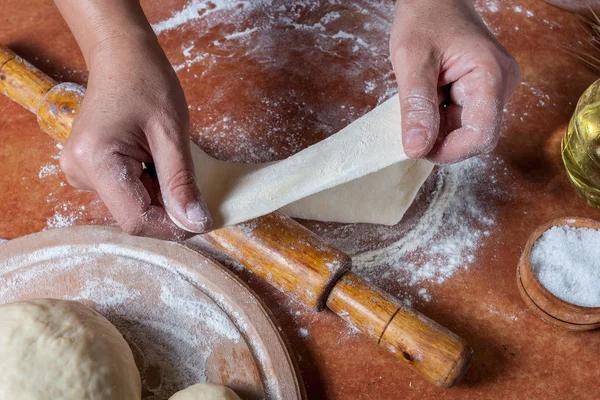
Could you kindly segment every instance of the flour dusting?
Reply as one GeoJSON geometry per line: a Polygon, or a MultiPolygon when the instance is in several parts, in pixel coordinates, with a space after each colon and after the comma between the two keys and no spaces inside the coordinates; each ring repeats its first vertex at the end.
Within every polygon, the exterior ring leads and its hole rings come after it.
{"type": "Polygon", "coordinates": [[[46,225],[46,229],[58,228],[71,226],[82,220],[83,214],[86,209],[86,206],[76,206],[67,200],[63,202],[59,202],[55,207],[55,211],[53,215],[47,219],[46,225]]]}
{"type": "Polygon", "coordinates": [[[168,40],[182,34],[186,39],[179,50],[168,55],[184,87],[207,88],[205,94],[189,105],[193,136],[209,154],[217,158],[237,162],[264,162],[285,158],[341,129],[376,105],[388,99],[397,91],[388,54],[388,39],[393,16],[393,3],[373,1],[311,0],[280,1],[276,0],[241,1],[231,0],[209,1],[191,0],[166,20],[153,22],[153,27],[161,40],[168,40]],[[351,29],[341,29],[340,21],[351,18],[359,22],[351,29]],[[369,88],[369,107],[364,107],[365,81],[369,88]],[[319,71],[318,81],[311,82],[314,76],[310,71],[319,71]],[[332,103],[340,103],[340,107],[331,107],[332,103]],[[341,72],[340,61],[346,64],[341,72]],[[234,106],[230,99],[237,99],[234,106]]]}
{"type": "Polygon", "coordinates": [[[187,276],[179,266],[168,263],[163,257],[138,250],[110,245],[90,246],[60,246],[47,248],[0,262],[0,304],[28,297],[50,297],[77,300],[91,306],[108,318],[123,334],[132,348],[143,382],[145,400],[165,399],[177,391],[196,383],[206,381],[206,368],[214,348],[229,343],[240,343],[242,339],[235,325],[214,301],[191,284],[194,278],[187,276]]]}
{"type": "Polygon", "coordinates": [[[163,32],[168,31],[207,17],[212,14],[228,10],[235,10],[239,13],[250,7],[256,6],[258,4],[271,3],[267,0],[242,1],[230,0],[212,0],[208,1],[192,0],[187,3],[183,9],[174,13],[170,18],[152,25],[153,30],[157,35],[163,32]]]}
{"type": "MultiPolygon", "coordinates": [[[[486,184],[490,177],[485,174],[485,178],[478,177],[486,167],[486,163],[482,158],[468,160],[459,164],[439,168],[435,187],[428,208],[415,226],[399,240],[384,248],[353,254],[353,262],[358,273],[372,280],[379,274],[381,267],[391,267],[397,274],[397,281],[404,286],[417,286],[425,282],[441,284],[462,269],[466,269],[475,259],[475,255],[485,237],[489,236],[495,222],[495,211],[480,201],[477,183],[486,184]],[[419,255],[415,258],[417,251],[419,255]]],[[[424,298],[426,292],[422,292],[424,298]]]]}
{"type": "Polygon", "coordinates": [[[48,165],[43,165],[40,169],[38,176],[41,180],[49,176],[55,175],[58,173],[59,169],[58,165],[52,164],[46,164],[48,165]]]}
{"type": "Polygon", "coordinates": [[[440,167],[436,169],[415,201],[424,209],[413,220],[409,217],[393,227],[361,224],[341,225],[333,228],[325,224],[309,226],[330,243],[351,255],[353,260],[353,269],[358,275],[380,287],[384,288],[410,306],[416,298],[425,302],[432,301],[431,287],[442,284],[460,272],[468,269],[474,262],[479,250],[495,229],[496,213],[492,200],[507,195],[499,189],[498,181],[509,173],[502,161],[492,156],[483,156],[452,165],[440,167]]]}
{"type": "Polygon", "coordinates": [[[499,316],[509,321],[518,321],[518,316],[516,315],[500,311],[495,306],[491,305],[489,305],[488,310],[488,312],[497,316],[499,316]]]}

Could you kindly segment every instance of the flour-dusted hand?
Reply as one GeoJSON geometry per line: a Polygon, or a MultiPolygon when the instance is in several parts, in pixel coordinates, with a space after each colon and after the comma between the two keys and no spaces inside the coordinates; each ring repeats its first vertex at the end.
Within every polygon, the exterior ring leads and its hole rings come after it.
{"type": "Polygon", "coordinates": [[[412,158],[426,157],[432,161],[440,164],[456,162],[493,150],[498,142],[504,106],[518,85],[520,75],[517,63],[487,28],[476,12],[470,0],[397,0],[395,18],[390,44],[391,57],[398,83],[401,105],[403,142],[406,154],[412,158]]]}
{"type": "Polygon", "coordinates": [[[122,228],[130,234],[170,239],[181,239],[189,235],[188,231],[200,233],[210,229],[212,221],[198,188],[190,152],[188,110],[184,94],[177,77],[160,46],[137,1],[107,0],[92,0],[84,2],[68,0],[55,0],[72,30],[83,52],[89,71],[88,87],[83,104],[61,156],[60,164],[70,184],[78,188],[96,190],[122,228]],[[173,223],[169,215],[186,229],[181,229],[173,223]],[[144,169],[143,162],[155,168],[144,169]],[[159,188],[163,198],[160,202],[159,188]]]}

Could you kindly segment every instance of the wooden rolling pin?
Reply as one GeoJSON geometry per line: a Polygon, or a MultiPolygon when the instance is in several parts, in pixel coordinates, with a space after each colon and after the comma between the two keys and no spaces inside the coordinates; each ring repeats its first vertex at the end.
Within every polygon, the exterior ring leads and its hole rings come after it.
{"type": "MultiPolygon", "coordinates": [[[[241,224],[217,230],[201,237],[288,295],[319,311],[327,307],[384,347],[397,355],[415,371],[438,387],[450,387],[464,374],[470,363],[472,351],[465,341],[432,320],[405,306],[389,295],[375,288],[349,271],[351,261],[348,255],[323,243],[316,235],[290,218],[276,212],[241,224]]],[[[0,45],[0,88],[4,94],[35,114],[42,129],[56,140],[63,142],[67,139],[85,93],[84,87],[71,83],[59,84],[5,47],[0,45]]]]}

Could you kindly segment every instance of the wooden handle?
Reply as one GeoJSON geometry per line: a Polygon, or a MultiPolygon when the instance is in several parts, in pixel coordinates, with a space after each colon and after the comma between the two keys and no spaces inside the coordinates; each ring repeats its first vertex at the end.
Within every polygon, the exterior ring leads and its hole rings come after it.
{"type": "Polygon", "coordinates": [[[59,84],[45,74],[4,46],[0,45],[0,88],[4,94],[36,115],[39,124],[42,129],[57,141],[65,142],[71,130],[73,121],[78,112],[86,90],[78,85],[71,83],[65,83],[59,84]]]}
{"type": "Polygon", "coordinates": [[[445,388],[453,386],[468,369],[472,355],[472,351],[465,341],[444,327],[411,308],[405,306],[388,294],[372,286],[348,271],[336,284],[328,298],[327,305],[330,309],[376,341],[382,346],[395,354],[411,368],[427,380],[439,387],[445,388]]]}
{"type": "Polygon", "coordinates": [[[37,107],[47,92],[58,83],[40,71],[6,47],[0,45],[0,87],[5,95],[33,113],[37,113],[37,107]]]}
{"type": "MultiPolygon", "coordinates": [[[[350,257],[338,250],[326,245],[313,233],[290,218],[278,213],[272,213],[251,221],[211,232],[202,238],[282,291],[311,307],[320,310],[326,306],[399,357],[424,378],[440,387],[451,387],[466,370],[469,364],[472,352],[464,341],[443,327],[419,313],[403,306],[394,298],[372,286],[348,271],[351,265],[350,257]]],[[[69,83],[59,84],[0,44],[0,87],[6,95],[37,115],[39,123],[43,130],[57,140],[63,142],[67,139],[85,93],[82,87],[69,83]]]]}
{"type": "Polygon", "coordinates": [[[318,236],[289,218],[277,213],[273,213],[245,223],[206,234],[202,238],[286,294],[307,305],[321,310],[324,300],[327,307],[362,332],[374,339],[379,344],[396,355],[415,371],[438,387],[452,387],[467,370],[473,353],[466,342],[442,326],[418,312],[403,305],[390,295],[374,287],[347,270],[352,262],[347,255],[322,243],[318,236]]]}
{"type": "Polygon", "coordinates": [[[344,253],[323,243],[315,234],[290,218],[279,213],[275,212],[244,223],[214,231],[203,236],[207,241],[246,267],[278,289],[307,305],[319,311],[324,308],[331,289],[345,271],[351,267],[351,258],[344,253]]]}

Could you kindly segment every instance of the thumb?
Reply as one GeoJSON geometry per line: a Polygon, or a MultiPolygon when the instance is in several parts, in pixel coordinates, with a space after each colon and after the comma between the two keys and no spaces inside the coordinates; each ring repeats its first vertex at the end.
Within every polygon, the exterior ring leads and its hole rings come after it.
{"type": "Polygon", "coordinates": [[[151,136],[155,139],[150,141],[150,145],[161,191],[164,206],[169,216],[177,226],[190,232],[203,233],[211,229],[212,221],[209,211],[201,195],[197,184],[194,167],[190,150],[190,144],[187,136],[163,131],[151,136]]]}
{"type": "Polygon", "coordinates": [[[395,63],[397,77],[399,89],[399,97],[401,106],[402,128],[402,142],[406,155],[411,158],[420,158],[426,156],[434,145],[440,128],[440,118],[437,87],[439,72],[438,64],[428,56],[425,60],[420,61],[412,59],[399,63],[395,63]]]}

